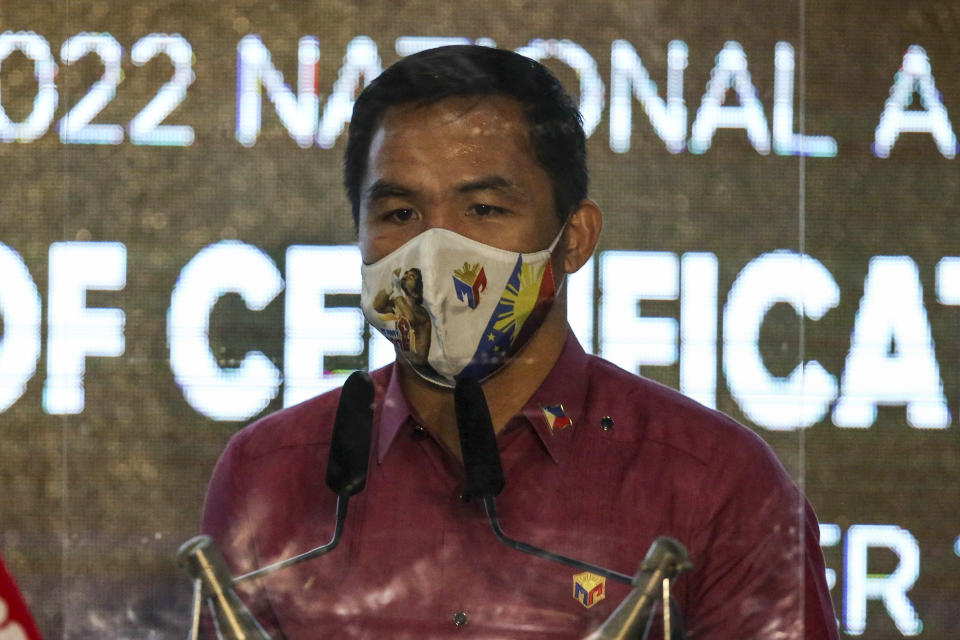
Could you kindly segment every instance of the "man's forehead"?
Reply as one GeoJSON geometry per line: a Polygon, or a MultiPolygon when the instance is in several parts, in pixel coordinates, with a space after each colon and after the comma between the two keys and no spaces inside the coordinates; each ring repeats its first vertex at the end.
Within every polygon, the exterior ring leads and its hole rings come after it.
{"type": "Polygon", "coordinates": [[[416,135],[424,129],[457,127],[461,134],[471,134],[484,137],[521,134],[525,139],[529,131],[523,104],[512,98],[497,94],[476,96],[453,96],[427,103],[417,102],[394,105],[385,110],[378,124],[375,137],[416,135]],[[473,126],[467,128],[459,127],[464,122],[473,126]]]}
{"type": "Polygon", "coordinates": [[[370,144],[361,197],[363,201],[394,196],[405,196],[421,188],[420,179],[441,177],[446,189],[464,192],[493,189],[512,194],[518,187],[518,182],[529,183],[529,173],[542,173],[530,136],[524,106],[514,98],[498,95],[451,97],[429,103],[406,103],[390,107],[382,116],[370,144]]]}

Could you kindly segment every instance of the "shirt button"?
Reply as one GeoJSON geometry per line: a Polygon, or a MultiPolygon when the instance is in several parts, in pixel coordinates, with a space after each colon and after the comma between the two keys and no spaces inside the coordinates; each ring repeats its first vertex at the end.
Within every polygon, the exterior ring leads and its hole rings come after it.
{"type": "Polygon", "coordinates": [[[459,611],[453,614],[453,621],[456,627],[460,628],[466,625],[468,621],[466,612],[459,611]]]}
{"type": "Polygon", "coordinates": [[[413,438],[416,440],[423,440],[426,436],[426,430],[422,425],[416,424],[413,428],[413,438]]]}
{"type": "Polygon", "coordinates": [[[605,416],[601,418],[600,423],[601,429],[604,431],[608,431],[614,428],[614,419],[610,416],[605,416]]]}

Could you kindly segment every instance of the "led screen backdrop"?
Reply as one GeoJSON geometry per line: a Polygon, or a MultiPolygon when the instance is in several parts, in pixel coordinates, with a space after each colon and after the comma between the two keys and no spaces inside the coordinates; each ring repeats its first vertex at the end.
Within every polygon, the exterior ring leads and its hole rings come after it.
{"type": "Polygon", "coordinates": [[[49,637],[180,638],[185,633],[190,588],[172,557],[181,542],[196,533],[206,481],[227,437],[253,418],[340,384],[345,372],[390,361],[389,347],[370,337],[358,311],[359,259],[339,169],[354,94],[385,66],[425,46],[470,41],[516,49],[549,65],[578,97],[588,134],[593,196],[606,213],[599,254],[568,285],[572,324],[585,345],[626,368],[641,372],[731,414],[770,442],[817,509],[832,593],[843,632],[849,636],[951,638],[960,626],[960,445],[956,436],[960,407],[960,229],[956,126],[960,123],[960,8],[953,2],[846,3],[825,2],[240,2],[3,2],[0,9],[0,548],[49,637]]]}

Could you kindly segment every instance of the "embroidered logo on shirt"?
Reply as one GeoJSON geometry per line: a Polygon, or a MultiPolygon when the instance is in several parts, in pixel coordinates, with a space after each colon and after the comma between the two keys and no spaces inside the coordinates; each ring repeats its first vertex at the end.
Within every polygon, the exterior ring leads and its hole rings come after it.
{"type": "Polygon", "coordinates": [[[457,297],[461,302],[466,302],[470,309],[475,309],[479,303],[480,299],[480,293],[486,290],[487,284],[486,276],[483,268],[479,263],[471,265],[465,262],[462,268],[454,269],[454,274],[453,278],[457,297]]]}
{"type": "Polygon", "coordinates": [[[605,597],[605,577],[589,572],[585,572],[573,575],[573,598],[579,602],[586,608],[590,608],[605,597]]]}
{"type": "Polygon", "coordinates": [[[572,425],[572,420],[566,415],[562,404],[553,404],[549,405],[541,405],[544,416],[551,435],[557,430],[561,430],[572,425]]]}

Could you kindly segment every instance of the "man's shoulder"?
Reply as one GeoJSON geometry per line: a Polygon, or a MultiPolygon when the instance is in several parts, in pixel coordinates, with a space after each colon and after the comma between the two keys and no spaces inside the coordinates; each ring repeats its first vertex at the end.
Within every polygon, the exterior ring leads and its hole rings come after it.
{"type": "MultiPolygon", "coordinates": [[[[258,458],[282,449],[318,445],[329,444],[342,388],[338,387],[325,393],[315,396],[297,404],[282,409],[265,416],[248,425],[232,436],[228,446],[234,453],[246,459],[258,458]]],[[[391,367],[388,366],[370,373],[378,393],[389,381],[391,367]]]]}
{"type": "Polygon", "coordinates": [[[615,407],[620,416],[612,416],[615,425],[611,432],[615,432],[621,421],[628,427],[612,437],[647,447],[659,447],[674,455],[687,456],[704,465],[729,464],[738,461],[765,460],[776,461],[772,451],[759,435],[725,414],[704,405],[672,388],[625,370],[608,361],[596,356],[588,356],[587,382],[589,386],[587,405],[596,415],[585,416],[588,422],[599,422],[607,407],[615,407]]]}

